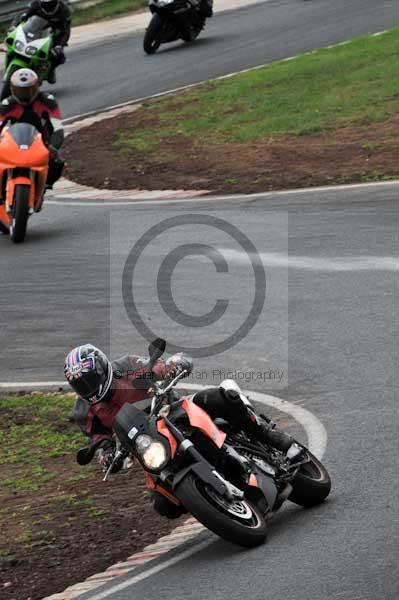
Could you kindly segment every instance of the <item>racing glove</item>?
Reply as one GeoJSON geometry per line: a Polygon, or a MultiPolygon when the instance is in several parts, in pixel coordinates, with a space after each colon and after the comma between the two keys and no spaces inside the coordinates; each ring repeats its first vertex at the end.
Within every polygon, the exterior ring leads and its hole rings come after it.
{"type": "Polygon", "coordinates": [[[62,46],[58,45],[51,49],[51,55],[55,58],[60,58],[63,54],[63,50],[62,46]]]}
{"type": "Polygon", "coordinates": [[[186,377],[190,374],[193,368],[193,362],[192,358],[182,353],[178,353],[168,358],[165,364],[168,370],[168,375],[170,378],[174,378],[185,370],[187,371],[186,377]]]}
{"type": "MultiPolygon", "coordinates": [[[[100,452],[99,459],[101,469],[104,474],[106,473],[113,462],[116,448],[114,442],[110,441],[103,445],[103,447],[100,452]]],[[[116,473],[122,469],[123,463],[123,459],[121,456],[115,463],[112,469],[111,473],[116,473]]]]}

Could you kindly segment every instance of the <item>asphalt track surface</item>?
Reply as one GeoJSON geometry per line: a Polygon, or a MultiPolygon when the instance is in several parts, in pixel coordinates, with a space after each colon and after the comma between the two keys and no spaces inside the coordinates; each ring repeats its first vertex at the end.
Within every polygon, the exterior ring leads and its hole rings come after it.
{"type": "MultiPolygon", "coordinates": [[[[212,378],[214,367],[263,371],[278,358],[284,368],[284,314],[286,268],[284,264],[284,219],[288,217],[289,281],[289,386],[279,391],[269,382],[250,382],[246,387],[276,394],[301,404],[316,414],[328,431],[329,441],[324,459],[333,476],[334,490],[330,500],[321,507],[306,512],[292,506],[275,517],[268,544],[253,551],[242,551],[218,540],[201,552],[113,596],[113,600],[166,598],[196,600],[209,597],[239,599],[245,594],[255,600],[279,597],[300,600],[336,599],[395,600],[398,596],[398,460],[397,456],[398,384],[397,354],[399,294],[397,233],[399,226],[398,185],[379,188],[308,193],[196,205],[132,205],[113,210],[113,222],[109,226],[107,207],[48,206],[31,231],[26,245],[11,248],[7,239],[0,239],[0,250],[10,263],[4,275],[1,295],[3,323],[6,317],[2,362],[2,379],[60,379],[64,350],[87,339],[107,347],[109,332],[109,300],[116,314],[112,331],[114,351],[145,348],[136,331],[123,320],[118,286],[110,292],[108,282],[118,275],[118,254],[122,261],[130,240],[131,245],[156,221],[193,212],[216,216],[236,225],[253,240],[264,262],[270,290],[261,321],[240,345],[225,354],[196,360],[197,369],[208,374],[208,384],[217,382],[212,378]],[[282,338],[273,333],[273,323],[277,323],[282,338]],[[109,260],[110,230],[113,253],[109,260]]],[[[219,295],[214,265],[187,258],[175,269],[176,302],[188,313],[195,297],[205,313],[219,295]],[[209,279],[216,287],[206,287],[209,279]]],[[[251,281],[235,244],[224,239],[218,247],[211,231],[205,241],[226,251],[230,272],[219,276],[230,290],[230,273],[237,285],[231,293],[230,319],[235,325],[247,308],[251,281]],[[242,269],[239,279],[234,269],[242,269]]],[[[152,296],[154,263],[159,259],[158,252],[180,244],[180,235],[195,242],[202,237],[197,225],[186,232],[158,241],[147,255],[135,283],[149,324],[159,311],[156,295],[152,296]]],[[[161,334],[175,340],[176,328],[165,317],[161,334]]],[[[198,345],[208,340],[200,328],[195,338],[198,345]]],[[[215,324],[215,335],[226,333],[215,324]]]]}
{"type": "MultiPolygon", "coordinates": [[[[218,383],[218,370],[236,369],[244,372],[283,373],[283,380],[251,380],[244,387],[271,393],[301,404],[317,415],[328,431],[329,441],[324,459],[331,472],[335,488],[328,503],[308,512],[292,506],[275,517],[266,546],[245,552],[219,540],[180,563],[112,596],[113,600],[228,598],[319,600],[326,597],[336,600],[396,600],[399,595],[397,439],[398,407],[397,341],[399,332],[398,185],[336,191],[320,191],[215,202],[204,200],[188,203],[142,204],[113,207],[48,204],[41,215],[33,217],[25,245],[12,246],[7,238],[0,237],[1,274],[1,310],[0,381],[61,380],[64,353],[74,345],[88,340],[115,354],[131,349],[145,353],[146,343],[125,316],[121,294],[121,268],[131,247],[144,232],[163,219],[194,213],[223,219],[237,228],[253,242],[266,270],[267,288],[265,307],[255,326],[238,345],[221,354],[196,359],[197,383],[218,383]]],[[[271,2],[216,18],[201,42],[184,50],[167,51],[148,59],[139,53],[140,35],[77,53],[72,52],[65,70],[65,114],[72,115],[292,54],[368,31],[377,31],[394,24],[399,15],[397,2],[310,2],[271,2]],[[73,70],[86,83],[66,91],[73,70]],[[111,79],[100,88],[89,83],[102,73],[111,79]],[[136,41],[131,63],[124,53],[136,41]],[[103,62],[113,54],[114,71],[103,62]],[[123,60],[129,76],[119,74],[123,60]],[[82,101],[85,85],[91,94],[82,101]]],[[[208,243],[215,252],[204,258],[184,258],[176,267],[172,280],[176,303],[184,312],[199,315],[209,311],[218,298],[230,299],[226,320],[189,332],[197,346],[222,339],[243,317],[249,306],[253,285],[247,257],[233,240],[194,224],[164,232],[144,251],[132,284],[145,322],[170,340],[182,340],[185,332],[160,308],[156,285],[157,269],[164,255],[183,243],[208,243]],[[218,273],[210,259],[221,261],[219,251],[228,263],[228,272],[218,273]]]]}

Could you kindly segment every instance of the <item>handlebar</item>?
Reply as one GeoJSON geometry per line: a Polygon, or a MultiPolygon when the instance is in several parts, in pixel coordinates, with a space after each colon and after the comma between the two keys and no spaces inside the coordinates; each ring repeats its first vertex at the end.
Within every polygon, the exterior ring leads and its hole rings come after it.
{"type": "Polygon", "coordinates": [[[163,395],[169,392],[179,380],[185,377],[188,372],[186,369],[180,373],[168,384],[166,388],[162,389],[160,389],[158,393],[155,394],[157,395],[163,395]]]}
{"type": "Polygon", "coordinates": [[[151,404],[151,415],[156,408],[158,404],[158,400],[163,396],[167,395],[168,393],[180,379],[184,378],[189,372],[185,369],[180,373],[171,381],[169,383],[164,389],[159,385],[155,384],[154,395],[151,404]]]}

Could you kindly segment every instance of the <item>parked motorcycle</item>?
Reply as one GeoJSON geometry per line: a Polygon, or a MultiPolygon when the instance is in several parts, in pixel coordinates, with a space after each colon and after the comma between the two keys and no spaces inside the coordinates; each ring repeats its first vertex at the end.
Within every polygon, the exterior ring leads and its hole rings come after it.
{"type": "Polygon", "coordinates": [[[2,129],[0,137],[0,228],[3,233],[9,233],[13,243],[20,243],[24,241],[26,233],[28,219],[30,215],[41,210],[47,177],[50,155],[39,131],[33,126],[26,123],[17,123],[10,126],[6,126],[2,129]]]}
{"type": "MultiPolygon", "coordinates": [[[[126,403],[116,415],[113,425],[117,440],[117,451],[104,479],[108,477],[116,462],[130,456],[138,460],[146,475],[147,487],[163,495],[174,504],[182,506],[206,527],[224,539],[245,547],[253,547],[263,543],[267,534],[266,516],[280,508],[286,499],[306,507],[321,503],[329,494],[331,485],[329,474],[320,461],[306,448],[295,463],[291,463],[285,454],[268,445],[251,439],[242,431],[238,431],[222,419],[212,420],[206,412],[192,402],[192,396],[186,395],[178,399],[173,387],[189,373],[183,371],[168,383],[153,382],[153,396],[149,413],[126,403]],[[231,450],[226,453],[226,445],[231,450]]],[[[99,444],[79,450],[77,458],[79,464],[87,464],[92,458],[99,444]]],[[[154,364],[162,353],[163,340],[156,340],[150,347],[150,364],[154,364]]]]}
{"type": "Polygon", "coordinates": [[[41,83],[46,80],[51,69],[50,53],[53,46],[53,34],[47,21],[39,16],[33,16],[26,21],[20,24],[8,32],[5,40],[6,52],[5,71],[3,79],[3,87],[1,95],[1,101],[10,95],[10,80],[13,73],[20,68],[29,68],[36,72],[41,83]]]}
{"type": "Polygon", "coordinates": [[[181,39],[186,42],[191,42],[196,39],[204,27],[205,23],[205,17],[201,14],[200,7],[201,3],[200,0],[149,0],[149,8],[153,15],[145,34],[143,44],[144,50],[147,54],[151,54],[155,53],[161,44],[168,43],[181,39]]]}

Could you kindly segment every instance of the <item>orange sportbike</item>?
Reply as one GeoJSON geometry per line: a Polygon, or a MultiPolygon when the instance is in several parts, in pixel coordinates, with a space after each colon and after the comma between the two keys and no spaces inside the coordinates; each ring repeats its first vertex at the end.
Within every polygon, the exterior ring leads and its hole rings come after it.
{"type": "MultiPolygon", "coordinates": [[[[287,499],[306,507],[321,503],[329,495],[331,484],[328,473],[323,464],[304,447],[298,462],[292,464],[285,454],[261,442],[251,439],[243,432],[221,419],[212,420],[206,412],[192,401],[192,396],[178,397],[173,388],[188,372],[183,371],[168,383],[153,383],[154,393],[149,411],[140,410],[134,404],[126,403],[115,416],[113,427],[117,441],[115,455],[103,480],[111,473],[116,462],[128,457],[136,459],[144,470],[148,487],[193,516],[209,529],[224,539],[245,547],[253,547],[263,543],[267,534],[267,516],[280,508],[287,499]]],[[[87,464],[93,457],[100,442],[78,451],[77,460],[79,464],[87,464]]],[[[161,356],[155,349],[157,340],[150,345],[150,366],[161,356]]]]}
{"type": "Polygon", "coordinates": [[[39,212],[42,206],[49,165],[50,153],[43,141],[42,136],[35,127],[27,123],[18,123],[4,126],[0,135],[0,227],[3,233],[9,233],[14,244],[24,242],[29,216],[35,212],[39,212]]]}

